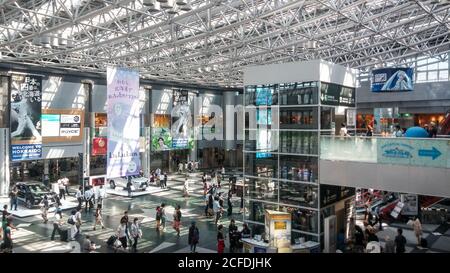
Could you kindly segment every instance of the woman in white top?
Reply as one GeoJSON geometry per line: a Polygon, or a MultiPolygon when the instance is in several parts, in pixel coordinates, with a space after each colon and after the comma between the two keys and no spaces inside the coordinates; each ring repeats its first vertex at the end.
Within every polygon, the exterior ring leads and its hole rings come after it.
{"type": "Polygon", "coordinates": [[[121,243],[122,246],[125,250],[127,247],[127,238],[126,227],[126,223],[124,222],[122,222],[119,226],[117,230],[117,234],[118,238],[121,243]]]}
{"type": "Polygon", "coordinates": [[[189,183],[188,178],[185,178],[184,186],[183,189],[184,193],[184,197],[189,197],[189,183]]]}
{"type": "Polygon", "coordinates": [[[349,136],[345,123],[343,123],[341,124],[340,135],[341,137],[345,136],[349,136]]]}
{"type": "Polygon", "coordinates": [[[132,248],[136,253],[137,249],[138,239],[141,238],[142,234],[142,232],[139,225],[138,220],[138,218],[134,218],[134,220],[131,226],[131,235],[134,241],[133,242],[132,248]]]}

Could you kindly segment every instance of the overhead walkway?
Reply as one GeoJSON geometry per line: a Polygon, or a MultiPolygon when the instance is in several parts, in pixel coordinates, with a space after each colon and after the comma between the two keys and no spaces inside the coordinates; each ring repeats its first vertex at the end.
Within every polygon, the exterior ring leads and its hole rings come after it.
{"type": "Polygon", "coordinates": [[[394,192],[410,193],[448,198],[450,197],[450,139],[436,139],[394,138],[322,136],[320,140],[320,171],[319,176],[321,184],[325,184],[361,188],[370,188],[394,192]]]}

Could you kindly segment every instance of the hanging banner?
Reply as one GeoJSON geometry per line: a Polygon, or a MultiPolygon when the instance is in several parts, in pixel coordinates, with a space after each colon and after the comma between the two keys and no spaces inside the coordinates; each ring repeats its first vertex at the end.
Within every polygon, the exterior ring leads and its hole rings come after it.
{"type": "Polygon", "coordinates": [[[11,160],[14,161],[40,159],[42,155],[41,117],[42,93],[42,77],[34,75],[19,75],[13,74],[11,84],[11,96],[10,100],[11,106],[10,118],[11,140],[11,160]]]}
{"type": "Polygon", "coordinates": [[[183,149],[192,148],[192,132],[192,120],[190,108],[188,104],[189,103],[188,90],[173,90],[173,97],[172,120],[171,132],[172,140],[172,149],[183,149]]]}
{"type": "Polygon", "coordinates": [[[139,143],[140,131],[140,122],[139,117],[140,113],[139,94],[139,75],[137,71],[130,70],[122,68],[108,67],[107,72],[107,102],[108,106],[107,111],[108,120],[107,155],[107,178],[114,178],[139,174],[140,168],[139,143]]]}

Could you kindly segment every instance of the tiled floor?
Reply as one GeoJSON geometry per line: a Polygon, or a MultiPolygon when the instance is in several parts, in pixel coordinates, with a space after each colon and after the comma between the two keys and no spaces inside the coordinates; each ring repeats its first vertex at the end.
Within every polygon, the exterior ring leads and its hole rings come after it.
{"type": "MultiPolygon", "coordinates": [[[[40,216],[34,216],[22,218],[14,218],[14,225],[24,224],[19,229],[13,231],[14,251],[19,253],[34,252],[79,252],[84,236],[89,234],[92,241],[101,246],[96,252],[109,252],[114,251],[106,246],[106,242],[110,236],[114,234],[119,224],[119,221],[125,210],[129,211],[130,220],[136,217],[140,220],[143,236],[138,242],[138,252],[163,252],[171,253],[175,252],[184,253],[190,252],[187,239],[188,227],[195,220],[200,231],[200,241],[196,251],[200,253],[216,252],[216,227],[212,218],[203,217],[204,207],[203,190],[201,180],[201,173],[190,176],[193,182],[190,184],[191,196],[186,198],[182,196],[182,186],[184,182],[184,175],[169,176],[168,189],[163,191],[155,190],[153,194],[131,198],[115,195],[111,195],[104,201],[103,218],[106,229],[98,228],[93,231],[94,210],[82,213],[83,223],[81,227],[82,235],[78,241],[66,242],[61,242],[57,235],[55,241],[49,240],[53,229],[52,217],[47,225],[43,223],[40,216]],[[165,232],[156,232],[155,208],[163,202],[167,204],[166,208],[167,222],[165,232]],[[171,225],[174,208],[178,203],[182,209],[182,228],[179,238],[171,225]]],[[[234,216],[241,227],[242,215],[237,213],[240,206],[236,203],[234,216]]],[[[230,221],[225,217],[220,223],[227,227],[230,221]]],[[[69,212],[64,212],[66,220],[69,212]]]]}

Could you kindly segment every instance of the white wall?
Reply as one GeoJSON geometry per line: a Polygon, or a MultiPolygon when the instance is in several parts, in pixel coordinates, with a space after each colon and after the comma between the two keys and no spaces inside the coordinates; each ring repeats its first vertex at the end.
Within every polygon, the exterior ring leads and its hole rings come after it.
{"type": "Polygon", "coordinates": [[[323,184],[360,188],[370,188],[395,192],[410,193],[450,198],[450,169],[413,166],[409,166],[369,163],[342,161],[320,160],[320,183],[323,184]]]}
{"type": "Polygon", "coordinates": [[[279,64],[273,64],[248,67],[244,69],[244,85],[272,84],[298,82],[309,81],[321,81],[343,85],[350,87],[356,87],[356,71],[352,69],[320,60],[311,60],[313,61],[294,62],[279,64]]]}

